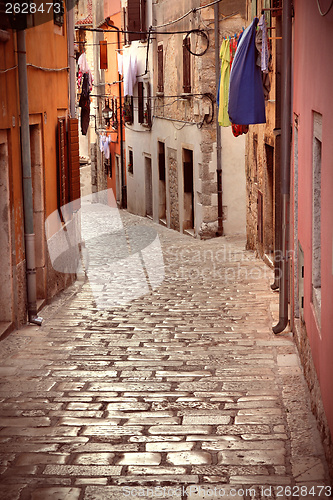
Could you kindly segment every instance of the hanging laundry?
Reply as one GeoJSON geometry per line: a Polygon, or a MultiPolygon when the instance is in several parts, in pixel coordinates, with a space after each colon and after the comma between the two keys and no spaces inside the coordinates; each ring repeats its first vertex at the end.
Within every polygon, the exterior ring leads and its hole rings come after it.
{"type": "Polygon", "coordinates": [[[269,48],[268,43],[267,28],[265,19],[264,15],[262,15],[259,21],[258,25],[260,29],[262,35],[261,58],[261,69],[264,73],[268,73],[269,55],[269,48]]]}
{"type": "Polygon", "coordinates": [[[86,57],[86,54],[83,52],[80,56],[78,60],[78,70],[79,68],[78,75],[78,86],[79,90],[81,88],[82,78],[85,73],[87,73],[89,77],[89,87],[90,91],[92,90],[93,80],[93,76],[88,64],[86,57]]]}
{"type": "Polygon", "coordinates": [[[118,51],[117,53],[117,58],[118,72],[121,77],[123,74],[123,56],[118,51]]]}
{"type": "Polygon", "coordinates": [[[104,145],[104,152],[105,158],[107,161],[110,157],[110,150],[109,145],[111,141],[111,137],[109,136],[105,136],[104,145]]]}
{"type": "Polygon", "coordinates": [[[230,47],[230,43],[229,39],[224,39],[221,46],[220,53],[220,57],[222,61],[221,68],[220,80],[219,93],[219,111],[218,115],[219,125],[226,127],[232,125],[229,119],[228,110],[229,87],[230,71],[230,62],[231,56],[230,47]]]}
{"type": "Polygon", "coordinates": [[[128,53],[122,56],[122,71],[124,87],[124,96],[133,96],[133,92],[134,86],[136,82],[137,72],[137,55],[128,53]]]}
{"type": "Polygon", "coordinates": [[[90,118],[90,102],[89,79],[89,74],[84,72],[83,78],[81,94],[79,102],[79,106],[81,107],[81,129],[82,135],[86,135],[88,129],[90,118]]]}
{"type": "Polygon", "coordinates": [[[232,64],[230,75],[228,112],[230,120],[233,124],[246,125],[266,122],[265,111],[265,105],[262,81],[260,68],[256,64],[256,50],[255,43],[256,29],[259,19],[255,18],[251,25],[245,30],[238,45],[234,60],[232,64]]]}

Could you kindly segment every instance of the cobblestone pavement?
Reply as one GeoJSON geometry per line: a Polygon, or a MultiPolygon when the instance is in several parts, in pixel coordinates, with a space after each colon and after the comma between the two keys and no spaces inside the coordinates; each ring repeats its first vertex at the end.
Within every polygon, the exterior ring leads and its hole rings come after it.
{"type": "MultiPolygon", "coordinates": [[[[104,308],[98,307],[89,279],[79,281],[43,310],[44,323],[41,327],[30,325],[12,334],[0,343],[0,389],[1,415],[0,419],[1,473],[0,498],[4,500],[104,500],[132,498],[198,499],[209,498],[247,499],[326,498],[329,491],[326,465],[316,425],[308,404],[308,392],[303,378],[298,356],[290,333],[274,336],[271,327],[277,317],[278,294],[271,291],[272,271],[250,252],[244,250],[244,241],[235,237],[200,241],[121,211],[122,224],[157,231],[163,250],[166,277],[159,286],[125,304],[108,308],[108,293],[112,293],[112,286],[98,288],[104,299],[104,308]]],[[[101,262],[109,257],[104,251],[101,262]]]]}

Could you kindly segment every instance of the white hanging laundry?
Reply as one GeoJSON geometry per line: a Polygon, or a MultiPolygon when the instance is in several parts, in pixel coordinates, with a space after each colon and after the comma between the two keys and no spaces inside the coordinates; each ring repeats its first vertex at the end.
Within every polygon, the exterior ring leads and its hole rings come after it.
{"type": "Polygon", "coordinates": [[[111,141],[111,137],[110,136],[106,136],[104,140],[104,152],[105,158],[107,161],[110,157],[110,150],[109,145],[111,141]]]}
{"type": "Polygon", "coordinates": [[[117,55],[118,69],[118,71],[119,75],[123,76],[123,58],[122,53],[121,55],[118,51],[117,55]]]}
{"type": "Polygon", "coordinates": [[[83,74],[89,72],[90,69],[88,64],[87,61],[85,52],[83,52],[80,56],[78,60],[78,64],[79,68],[83,74]]]}
{"type": "Polygon", "coordinates": [[[124,92],[124,96],[133,96],[133,89],[136,82],[137,72],[137,58],[135,54],[123,54],[123,72],[124,92]]]}

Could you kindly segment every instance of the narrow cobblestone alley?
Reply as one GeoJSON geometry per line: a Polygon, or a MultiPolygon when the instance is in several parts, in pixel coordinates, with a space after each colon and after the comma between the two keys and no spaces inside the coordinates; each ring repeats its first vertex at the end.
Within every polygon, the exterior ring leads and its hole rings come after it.
{"type": "MultiPolygon", "coordinates": [[[[224,498],[251,499],[324,498],[330,495],[326,464],[316,424],[308,403],[308,393],[291,333],[274,336],[271,327],[277,319],[278,294],[271,291],[272,271],[250,252],[244,250],[244,241],[236,238],[218,238],[202,242],[155,224],[148,220],[121,211],[121,224],[156,231],[163,250],[165,277],[160,285],[124,304],[113,305],[114,287],[82,278],[41,312],[44,319],[42,327],[30,325],[12,334],[0,343],[1,369],[0,402],[1,483],[0,496],[2,500],[107,500],[140,497],[179,500],[183,499],[224,498]],[[103,308],[97,297],[98,291],[102,296],[103,308]]],[[[99,259],[89,262],[92,267],[106,265],[110,255],[101,251],[99,259]]]]}

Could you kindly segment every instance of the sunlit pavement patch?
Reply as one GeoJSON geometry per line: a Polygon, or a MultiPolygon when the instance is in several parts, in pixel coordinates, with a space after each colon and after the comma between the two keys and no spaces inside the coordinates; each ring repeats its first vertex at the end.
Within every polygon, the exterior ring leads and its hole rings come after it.
{"type": "Polygon", "coordinates": [[[83,267],[91,288],[98,310],[104,310],[124,305],[151,292],[160,286],[165,277],[163,256],[160,242],[156,231],[152,228],[145,226],[133,226],[125,229],[111,189],[83,197],[81,201],[81,208],[75,211],[73,202],[61,207],[60,211],[53,212],[47,219],[45,224],[49,254],[53,268],[57,271],[63,273],[78,273],[83,267]]]}

